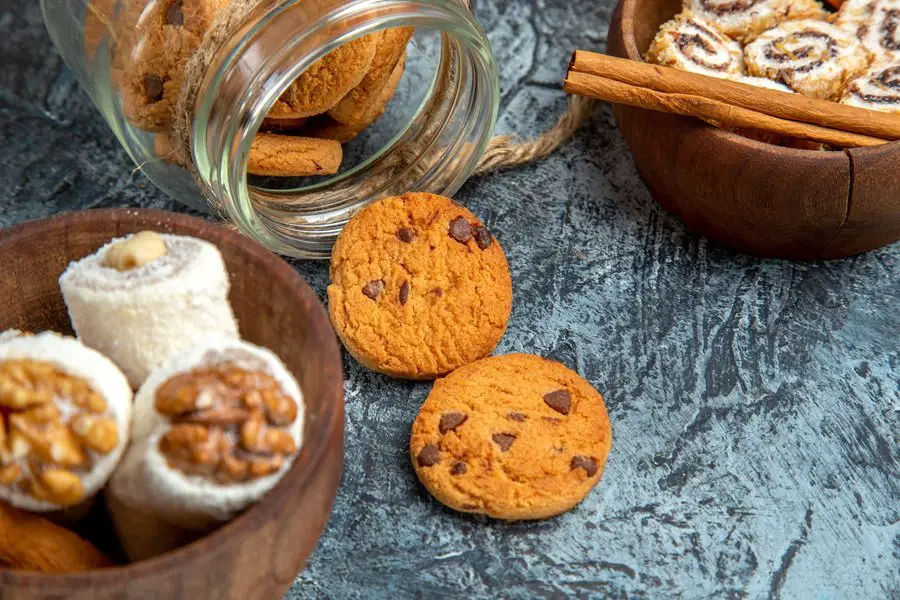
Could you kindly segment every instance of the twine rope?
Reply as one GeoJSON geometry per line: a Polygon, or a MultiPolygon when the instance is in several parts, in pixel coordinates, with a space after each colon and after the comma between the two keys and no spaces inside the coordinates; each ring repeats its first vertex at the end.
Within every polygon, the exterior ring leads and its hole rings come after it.
{"type": "MultiPolygon", "coordinates": [[[[197,50],[186,65],[179,97],[174,109],[171,137],[173,148],[184,160],[188,169],[198,178],[191,151],[191,136],[194,107],[207,71],[219,51],[245,21],[247,17],[257,6],[260,0],[232,0],[229,10],[221,11],[206,34],[197,50]]],[[[571,96],[566,111],[551,128],[533,139],[522,141],[517,136],[504,135],[493,137],[479,162],[474,174],[481,174],[528,164],[550,155],[569,139],[592,116],[596,102],[579,96],[571,96]]],[[[215,209],[220,209],[219,202],[214,198],[208,198],[215,209]]],[[[471,0],[459,0],[466,8],[470,8],[471,0]]]]}

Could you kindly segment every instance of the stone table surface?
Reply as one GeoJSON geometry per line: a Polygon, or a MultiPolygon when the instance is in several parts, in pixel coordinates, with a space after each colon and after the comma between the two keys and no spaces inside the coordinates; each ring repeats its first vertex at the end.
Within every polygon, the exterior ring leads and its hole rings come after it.
{"type": "MultiPolygon", "coordinates": [[[[689,231],[652,201],[605,107],[591,124],[558,154],[533,166],[471,180],[457,196],[487,222],[508,252],[516,293],[511,324],[499,352],[527,351],[555,358],[580,372],[605,395],[614,428],[614,446],[603,480],[583,504],[566,515],[543,522],[507,524],[452,513],[431,499],[416,481],[406,453],[409,427],[430,385],[392,381],[346,361],[346,467],[330,524],[306,570],[298,578],[288,598],[473,597],[900,598],[900,470],[897,465],[900,424],[900,244],[839,262],[797,263],[756,259],[719,248],[689,231]]],[[[35,1],[0,11],[0,226],[64,211],[117,206],[181,209],[139,174],[48,41],[35,1]]],[[[484,0],[478,10],[501,65],[503,98],[500,130],[532,135],[552,123],[566,105],[559,86],[571,49],[604,48],[611,0],[484,0]]],[[[295,266],[322,296],[328,279],[326,264],[297,261],[295,266]]]]}

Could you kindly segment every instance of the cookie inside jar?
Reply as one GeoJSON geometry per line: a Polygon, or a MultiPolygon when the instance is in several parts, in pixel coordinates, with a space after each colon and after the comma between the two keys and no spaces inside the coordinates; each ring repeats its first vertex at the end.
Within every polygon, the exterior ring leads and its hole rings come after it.
{"type": "Polygon", "coordinates": [[[297,443],[287,428],[295,421],[298,411],[297,403],[282,391],[277,381],[265,372],[248,370],[233,364],[223,364],[175,375],[159,387],[155,399],[156,411],[170,419],[171,427],[159,440],[159,450],[171,467],[185,474],[210,478],[224,484],[243,482],[270,475],[283,467],[286,459],[297,452],[297,443]]]}

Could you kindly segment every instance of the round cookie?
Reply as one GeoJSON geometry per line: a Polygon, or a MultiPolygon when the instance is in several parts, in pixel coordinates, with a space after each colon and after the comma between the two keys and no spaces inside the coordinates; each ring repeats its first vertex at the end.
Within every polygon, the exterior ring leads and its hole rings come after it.
{"type": "Polygon", "coordinates": [[[248,173],[254,175],[293,177],[336,174],[339,169],[342,161],[342,148],[339,142],[331,140],[264,133],[258,133],[253,141],[247,163],[248,173]]]}
{"type": "Polygon", "coordinates": [[[202,41],[205,34],[220,10],[229,4],[229,0],[168,0],[155,3],[152,12],[133,16],[130,14],[144,7],[144,3],[128,2],[122,19],[123,26],[116,29],[124,34],[117,43],[116,54],[122,65],[115,75],[121,89],[123,112],[128,120],[140,128],[151,131],[162,131],[172,120],[172,111],[179,98],[185,66],[202,41]],[[133,27],[127,27],[133,21],[133,27]]]}
{"type": "Polygon", "coordinates": [[[548,518],[566,512],[584,499],[601,477],[612,443],[611,427],[602,396],[578,374],[559,363],[533,355],[512,354],[487,358],[462,367],[435,383],[412,426],[410,445],[411,460],[418,478],[435,498],[454,510],[482,514],[502,520],[524,520],[548,518]]]}
{"type": "Polygon", "coordinates": [[[505,331],[511,310],[512,283],[505,255],[498,242],[472,213],[445,197],[424,193],[410,193],[377,201],[352,218],[339,237],[332,252],[328,293],[330,319],[348,351],[365,367],[398,378],[433,379],[489,354],[496,346],[505,331]]]}
{"type": "Polygon", "coordinates": [[[383,115],[394,95],[404,73],[406,59],[404,54],[396,65],[390,78],[379,92],[378,97],[372,100],[368,108],[359,118],[355,125],[350,125],[339,122],[327,115],[322,115],[313,118],[305,125],[305,133],[310,136],[333,140],[343,143],[351,141],[373,124],[383,115]]]}
{"type": "MultiPolygon", "coordinates": [[[[371,66],[359,85],[350,91],[338,104],[328,111],[328,115],[337,122],[352,127],[368,126],[367,121],[372,111],[372,106],[381,103],[384,89],[395,74],[396,67],[405,55],[405,49],[415,30],[411,27],[390,29],[380,32],[376,52],[371,66]]],[[[393,96],[393,89],[389,95],[393,96]]]]}
{"type": "Polygon", "coordinates": [[[379,33],[374,33],[363,36],[340,46],[317,61],[301,74],[282,95],[268,113],[268,118],[296,118],[312,116],[326,112],[333,107],[363,80],[371,65],[375,56],[379,33]]]}

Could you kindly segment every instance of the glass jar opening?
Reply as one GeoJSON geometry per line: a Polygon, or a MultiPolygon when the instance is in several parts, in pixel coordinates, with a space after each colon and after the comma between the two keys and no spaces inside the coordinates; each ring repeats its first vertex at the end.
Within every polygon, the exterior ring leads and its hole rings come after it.
{"type": "Polygon", "coordinates": [[[346,221],[376,198],[418,190],[452,196],[474,170],[492,134],[497,117],[499,98],[496,70],[486,36],[467,8],[451,0],[324,0],[319,2],[297,1],[258,7],[244,26],[215,57],[206,74],[194,111],[192,142],[194,163],[207,194],[217,199],[226,215],[244,232],[281,254],[306,258],[325,258],[346,221]],[[405,69],[384,115],[360,137],[343,144],[343,164],[336,174],[325,177],[285,178],[248,175],[248,163],[258,131],[266,130],[266,117],[300,75],[336,48],[384,30],[414,26],[415,35],[406,55],[405,69]]]}

